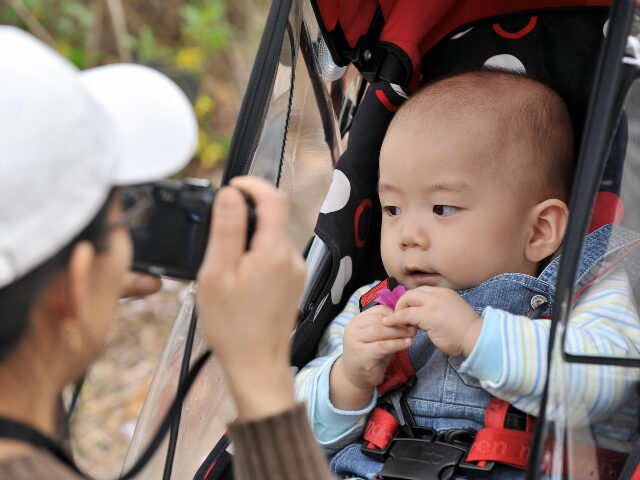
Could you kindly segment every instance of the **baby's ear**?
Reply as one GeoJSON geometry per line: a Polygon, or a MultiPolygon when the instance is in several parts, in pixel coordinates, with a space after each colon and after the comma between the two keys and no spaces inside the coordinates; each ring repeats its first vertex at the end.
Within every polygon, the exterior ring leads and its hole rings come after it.
{"type": "Polygon", "coordinates": [[[569,212],[567,205],[562,201],[558,199],[549,199],[535,205],[531,212],[531,227],[528,241],[525,250],[525,257],[531,262],[537,263],[551,255],[560,247],[564,236],[569,212]]]}

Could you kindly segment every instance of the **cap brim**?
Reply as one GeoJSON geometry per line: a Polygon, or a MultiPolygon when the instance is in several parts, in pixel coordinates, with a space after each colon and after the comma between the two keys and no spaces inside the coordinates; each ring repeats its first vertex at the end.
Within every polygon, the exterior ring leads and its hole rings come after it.
{"type": "Polygon", "coordinates": [[[150,68],[133,64],[116,64],[86,70],[81,73],[81,80],[111,121],[121,154],[113,175],[113,185],[126,185],[148,182],[174,174],[186,165],[195,153],[198,139],[197,121],[192,107],[186,96],[175,84],[162,74],[150,68]]]}

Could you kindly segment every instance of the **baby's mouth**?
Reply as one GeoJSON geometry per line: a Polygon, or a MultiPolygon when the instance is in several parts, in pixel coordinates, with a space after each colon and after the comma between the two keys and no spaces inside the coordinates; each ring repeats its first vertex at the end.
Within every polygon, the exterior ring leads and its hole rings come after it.
{"type": "Polygon", "coordinates": [[[406,270],[406,274],[412,279],[415,284],[419,286],[426,285],[430,285],[432,286],[437,284],[441,277],[437,272],[410,268],[406,270]]]}

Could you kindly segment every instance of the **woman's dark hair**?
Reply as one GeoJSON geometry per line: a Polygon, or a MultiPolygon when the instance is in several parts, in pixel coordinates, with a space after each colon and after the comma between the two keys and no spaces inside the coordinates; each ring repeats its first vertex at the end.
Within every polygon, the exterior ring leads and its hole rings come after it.
{"type": "Polygon", "coordinates": [[[18,346],[28,327],[29,314],[35,300],[56,273],[67,266],[72,251],[76,244],[82,241],[89,241],[99,252],[106,249],[105,239],[106,235],[106,218],[114,195],[112,191],[98,212],[87,226],[65,246],[50,258],[11,284],[0,289],[0,362],[18,346]]]}

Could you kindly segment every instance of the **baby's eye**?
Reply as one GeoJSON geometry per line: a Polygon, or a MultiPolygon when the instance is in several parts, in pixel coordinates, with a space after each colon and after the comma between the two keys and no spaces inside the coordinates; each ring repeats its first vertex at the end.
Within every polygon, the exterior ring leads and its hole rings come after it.
{"type": "Polygon", "coordinates": [[[386,206],[382,208],[382,209],[384,213],[385,214],[391,217],[393,217],[401,214],[402,212],[400,208],[396,206],[386,206]]]}
{"type": "Polygon", "coordinates": [[[447,205],[435,205],[433,208],[434,215],[435,214],[439,216],[448,216],[453,214],[457,212],[459,209],[458,207],[447,205]]]}

